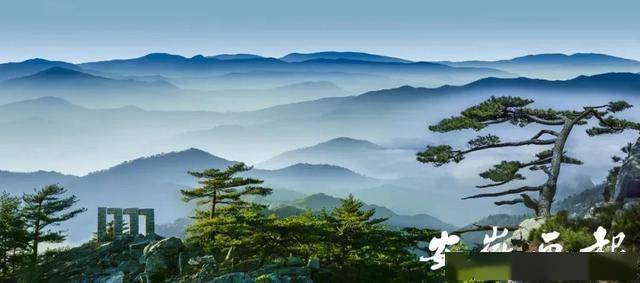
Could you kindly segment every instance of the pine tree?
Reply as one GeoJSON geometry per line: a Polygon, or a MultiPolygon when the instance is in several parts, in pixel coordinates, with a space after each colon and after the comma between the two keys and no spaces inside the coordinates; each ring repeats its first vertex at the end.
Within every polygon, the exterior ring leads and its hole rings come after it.
{"type": "Polygon", "coordinates": [[[26,248],[27,233],[25,227],[25,221],[20,211],[21,201],[19,197],[14,197],[3,191],[0,195],[0,278],[5,277],[16,271],[17,262],[21,256],[22,251],[26,248]]]}
{"type": "Polygon", "coordinates": [[[207,210],[196,210],[195,218],[196,222],[190,226],[188,230],[192,241],[197,242],[204,247],[210,250],[223,247],[246,246],[247,236],[251,235],[250,231],[260,228],[265,220],[261,212],[267,207],[245,200],[250,196],[265,196],[271,194],[271,189],[259,186],[263,181],[258,179],[241,177],[236,175],[253,169],[243,163],[237,163],[224,170],[214,169],[208,169],[201,172],[188,172],[193,176],[199,179],[199,187],[181,190],[185,202],[196,200],[198,205],[207,207],[207,210]],[[218,238],[222,240],[217,248],[218,238]]]}
{"type": "MultiPolygon", "coordinates": [[[[24,205],[23,212],[26,222],[31,255],[31,266],[35,271],[38,261],[38,245],[41,243],[59,243],[65,241],[66,235],[61,231],[55,231],[50,228],[56,226],[87,210],[83,208],[73,209],[71,208],[79,201],[74,195],[63,197],[66,193],[65,189],[58,185],[49,185],[39,190],[34,190],[33,194],[23,194],[23,201],[24,205]]],[[[35,276],[35,272],[31,275],[35,276]]]]}
{"type": "Polygon", "coordinates": [[[409,252],[414,243],[403,232],[388,229],[384,223],[388,218],[375,218],[375,209],[364,209],[364,203],[350,195],[342,200],[340,205],[329,212],[323,210],[318,216],[325,224],[322,243],[325,247],[319,251],[325,251],[325,254],[319,254],[324,260],[337,266],[333,279],[342,282],[351,282],[355,281],[372,282],[376,281],[385,282],[392,281],[392,278],[397,278],[403,271],[403,266],[408,263],[417,261],[417,257],[409,252]]]}
{"type": "Polygon", "coordinates": [[[580,160],[567,156],[565,146],[570,135],[575,126],[584,125],[591,119],[595,119],[599,124],[586,130],[589,136],[621,133],[627,129],[640,130],[640,124],[614,117],[614,113],[633,107],[625,101],[616,101],[597,106],[585,106],[580,110],[561,110],[528,108],[533,101],[516,97],[492,97],[486,101],[462,111],[461,115],[445,119],[428,128],[432,131],[441,133],[467,129],[479,131],[491,125],[508,123],[522,127],[533,124],[558,128],[541,129],[529,139],[520,141],[504,142],[497,136],[490,134],[476,137],[468,142],[469,148],[456,150],[449,145],[427,146],[425,151],[418,153],[418,161],[439,166],[452,162],[461,162],[467,154],[488,149],[529,146],[547,146],[551,147],[537,153],[533,161],[503,161],[487,171],[480,173],[481,178],[490,179],[491,183],[479,186],[477,188],[490,188],[504,185],[516,180],[526,179],[519,171],[525,169],[544,172],[547,177],[546,183],[536,186],[528,186],[492,193],[483,193],[467,197],[464,199],[502,196],[520,194],[520,198],[495,202],[496,205],[509,205],[521,203],[534,210],[538,216],[549,216],[562,164],[583,164],[580,160]],[[529,195],[530,192],[538,192],[537,201],[529,195]]]}

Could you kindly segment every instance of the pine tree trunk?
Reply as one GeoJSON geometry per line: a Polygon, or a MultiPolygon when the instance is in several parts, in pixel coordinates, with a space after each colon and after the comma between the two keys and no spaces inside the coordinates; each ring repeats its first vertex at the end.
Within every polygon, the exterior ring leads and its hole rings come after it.
{"type": "MultiPolygon", "coordinates": [[[[217,201],[217,193],[214,191],[212,198],[211,208],[210,215],[210,220],[214,218],[215,214],[216,205],[217,201]]],[[[215,240],[216,232],[217,231],[213,230],[210,235],[212,243],[215,245],[215,240]]]]}
{"type": "Polygon", "coordinates": [[[37,267],[38,251],[38,247],[40,235],[40,222],[41,221],[37,220],[34,227],[34,235],[32,248],[31,263],[31,273],[29,277],[31,278],[31,282],[33,282],[37,281],[37,267]]]}
{"type": "Polygon", "coordinates": [[[549,169],[549,176],[539,195],[538,204],[538,211],[537,216],[541,216],[545,217],[551,215],[551,207],[556,193],[558,177],[559,177],[566,142],[577,120],[567,120],[558,136],[552,149],[552,155],[551,166],[549,169]]]}

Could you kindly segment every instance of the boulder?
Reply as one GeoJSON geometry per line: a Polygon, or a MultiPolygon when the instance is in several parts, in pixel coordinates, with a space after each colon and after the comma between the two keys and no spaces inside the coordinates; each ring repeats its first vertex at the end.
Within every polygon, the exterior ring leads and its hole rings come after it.
{"type": "Polygon", "coordinates": [[[316,270],[316,271],[320,269],[320,262],[318,258],[311,258],[308,260],[307,267],[310,268],[312,270],[316,270]]]}
{"type": "Polygon", "coordinates": [[[273,273],[269,273],[271,274],[265,274],[258,277],[255,280],[256,283],[281,283],[284,281],[279,279],[277,274],[273,273]]]}
{"type": "Polygon", "coordinates": [[[226,274],[215,278],[210,282],[219,283],[255,283],[255,281],[248,275],[244,273],[240,272],[234,272],[236,273],[232,273],[226,274]]]}
{"type": "Polygon", "coordinates": [[[125,275],[124,274],[122,271],[119,271],[108,276],[99,278],[94,282],[98,283],[123,283],[125,275]]]}
{"type": "Polygon", "coordinates": [[[541,228],[545,221],[545,219],[541,217],[536,217],[532,218],[526,219],[519,224],[518,229],[513,232],[510,238],[505,241],[513,246],[514,250],[518,251],[522,251],[529,239],[529,235],[533,230],[541,228]]]}
{"type": "Polygon", "coordinates": [[[174,275],[179,273],[178,262],[178,256],[185,248],[181,240],[172,236],[171,238],[164,239],[149,245],[144,248],[143,256],[145,263],[145,268],[144,272],[149,281],[153,282],[162,281],[170,275],[174,275]]]}
{"type": "Polygon", "coordinates": [[[210,255],[205,255],[207,256],[194,257],[187,260],[186,264],[184,264],[185,259],[181,261],[181,273],[192,273],[197,270],[203,271],[207,273],[213,274],[218,270],[217,263],[214,256],[210,255]]]}
{"type": "Polygon", "coordinates": [[[291,256],[287,258],[287,259],[286,265],[289,266],[300,267],[305,265],[303,260],[299,257],[295,256],[291,256]]]}
{"type": "Polygon", "coordinates": [[[184,245],[180,239],[175,237],[170,237],[172,238],[167,238],[148,245],[144,248],[143,253],[146,257],[149,254],[160,254],[168,256],[171,255],[176,255],[180,253],[180,252],[184,250],[184,245]]]}
{"type": "Polygon", "coordinates": [[[616,202],[623,202],[627,199],[635,199],[640,198],[640,137],[637,142],[632,146],[630,151],[629,156],[621,167],[618,176],[615,188],[615,198],[616,202]]]}

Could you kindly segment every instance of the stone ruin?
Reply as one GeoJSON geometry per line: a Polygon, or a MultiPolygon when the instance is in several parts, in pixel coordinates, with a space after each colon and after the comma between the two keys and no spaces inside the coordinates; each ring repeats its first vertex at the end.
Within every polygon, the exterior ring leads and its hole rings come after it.
{"type": "Polygon", "coordinates": [[[128,233],[135,236],[139,234],[139,216],[145,216],[145,235],[154,235],[155,231],[154,209],[148,208],[143,209],[135,208],[116,208],[98,207],[98,223],[97,232],[98,240],[103,241],[106,239],[107,229],[107,215],[113,215],[114,235],[116,239],[121,238],[123,233],[123,221],[124,215],[129,215],[129,228],[128,233]]]}

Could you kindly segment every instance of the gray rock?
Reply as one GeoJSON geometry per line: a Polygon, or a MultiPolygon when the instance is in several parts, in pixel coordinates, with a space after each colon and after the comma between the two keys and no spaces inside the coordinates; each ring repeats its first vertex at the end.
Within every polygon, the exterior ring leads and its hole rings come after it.
{"type": "Polygon", "coordinates": [[[632,146],[629,158],[626,159],[619,172],[617,182],[615,188],[615,200],[618,202],[623,202],[627,199],[640,198],[640,137],[637,142],[632,146]]]}
{"type": "Polygon", "coordinates": [[[159,281],[164,279],[171,274],[174,273],[175,268],[172,268],[171,264],[168,259],[158,254],[154,254],[147,257],[145,264],[145,272],[149,278],[153,281],[159,281]]]}
{"type": "Polygon", "coordinates": [[[216,264],[216,261],[214,256],[210,255],[205,255],[207,256],[203,256],[191,258],[188,260],[188,264],[193,265],[197,265],[212,264],[210,263],[216,264]]]}
{"type": "Polygon", "coordinates": [[[637,205],[640,204],[640,199],[631,199],[633,200],[629,200],[625,201],[625,202],[622,208],[624,210],[628,210],[637,205]]]}
{"type": "Polygon", "coordinates": [[[513,231],[512,236],[505,241],[508,243],[517,251],[522,249],[521,245],[528,242],[530,233],[534,230],[540,228],[545,223],[545,219],[541,217],[532,218],[526,219],[520,223],[517,230],[513,231]]]}
{"type": "Polygon", "coordinates": [[[292,266],[297,267],[304,266],[304,261],[299,257],[293,256],[291,256],[287,258],[287,266],[292,266]]]}
{"type": "Polygon", "coordinates": [[[319,270],[320,268],[320,262],[318,258],[310,258],[307,264],[307,267],[313,270],[319,270]]]}
{"type": "Polygon", "coordinates": [[[273,273],[269,273],[271,274],[265,274],[258,277],[255,280],[256,283],[283,283],[283,280],[279,279],[277,274],[273,273]]]}
{"type": "Polygon", "coordinates": [[[144,239],[146,240],[143,240],[130,244],[129,247],[130,250],[134,250],[143,249],[150,244],[150,242],[152,241],[144,239]]]}
{"type": "Polygon", "coordinates": [[[194,257],[187,260],[181,260],[181,273],[187,273],[187,274],[196,272],[198,270],[203,271],[207,273],[215,273],[218,269],[216,261],[214,256],[210,255],[205,255],[207,256],[194,257]],[[183,261],[187,261],[186,263],[183,261]]]}
{"type": "Polygon", "coordinates": [[[148,245],[144,248],[143,253],[145,255],[159,253],[163,255],[176,255],[185,249],[184,245],[180,239],[175,237],[170,237],[172,238],[167,238],[148,245]]]}
{"type": "Polygon", "coordinates": [[[255,282],[251,277],[244,273],[240,272],[235,272],[237,273],[231,273],[227,274],[214,278],[212,282],[217,283],[255,283],[255,282]]]}
{"type": "Polygon", "coordinates": [[[122,271],[119,271],[119,272],[112,274],[106,277],[101,277],[96,280],[96,283],[123,283],[125,275],[124,274],[122,271]]]}
{"type": "Polygon", "coordinates": [[[151,282],[161,281],[171,275],[179,273],[178,260],[178,255],[184,250],[184,246],[179,238],[171,237],[151,244],[144,248],[143,257],[145,261],[145,273],[151,282]]]}

